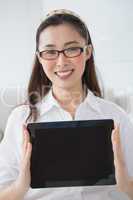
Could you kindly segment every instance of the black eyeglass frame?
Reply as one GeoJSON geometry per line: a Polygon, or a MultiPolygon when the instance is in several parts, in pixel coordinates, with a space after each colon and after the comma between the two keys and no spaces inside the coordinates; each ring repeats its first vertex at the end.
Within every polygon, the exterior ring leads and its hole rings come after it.
{"type": "Polygon", "coordinates": [[[38,51],[37,51],[42,59],[47,60],[56,60],[59,56],[60,53],[63,53],[65,57],[70,58],[72,58],[80,56],[81,54],[87,46],[87,45],[83,47],[70,47],[66,49],[60,50],[52,50],[58,53],[57,54],[55,58],[43,58],[41,55],[41,53],[49,51],[50,50],[38,51]],[[78,54],[75,56],[68,56],[65,52],[69,50],[69,49],[73,49],[71,48],[76,48],[80,50],[79,54],[78,54]]]}

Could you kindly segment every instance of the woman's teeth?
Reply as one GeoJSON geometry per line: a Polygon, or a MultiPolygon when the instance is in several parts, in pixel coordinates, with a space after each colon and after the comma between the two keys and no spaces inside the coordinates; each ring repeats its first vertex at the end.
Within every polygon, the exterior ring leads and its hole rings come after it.
{"type": "Polygon", "coordinates": [[[69,70],[65,71],[61,71],[55,73],[61,78],[66,78],[72,74],[73,70],[69,70]]]}

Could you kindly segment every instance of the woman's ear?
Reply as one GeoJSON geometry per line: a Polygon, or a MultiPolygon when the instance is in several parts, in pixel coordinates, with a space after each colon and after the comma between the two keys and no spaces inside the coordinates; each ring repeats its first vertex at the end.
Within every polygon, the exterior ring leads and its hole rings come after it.
{"type": "Polygon", "coordinates": [[[88,45],[87,45],[85,50],[86,56],[86,60],[90,59],[90,58],[92,54],[92,45],[90,44],[88,45]]]}

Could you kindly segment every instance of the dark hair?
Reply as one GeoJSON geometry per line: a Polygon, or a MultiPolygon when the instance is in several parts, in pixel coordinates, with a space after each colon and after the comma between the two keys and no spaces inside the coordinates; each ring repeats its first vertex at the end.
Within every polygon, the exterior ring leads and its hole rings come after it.
{"type": "MultiPolygon", "coordinates": [[[[28,100],[30,108],[30,113],[27,119],[33,119],[33,121],[36,121],[38,115],[38,111],[36,107],[36,104],[47,94],[50,89],[52,84],[50,80],[47,77],[39,61],[37,56],[35,54],[35,59],[34,61],[33,68],[28,87],[28,100]]],[[[60,13],[62,14],[54,14],[45,19],[40,25],[37,30],[36,37],[36,51],[38,51],[39,39],[41,32],[49,26],[55,26],[66,23],[73,26],[81,36],[85,39],[87,44],[91,44],[92,46],[93,47],[90,35],[88,29],[82,20],[76,16],[72,14],[64,13],[60,13]]],[[[97,96],[102,97],[101,90],[98,81],[95,69],[94,56],[92,51],[91,57],[86,61],[85,70],[83,74],[82,81],[87,87],[87,88],[93,92],[95,96],[97,96]]]]}

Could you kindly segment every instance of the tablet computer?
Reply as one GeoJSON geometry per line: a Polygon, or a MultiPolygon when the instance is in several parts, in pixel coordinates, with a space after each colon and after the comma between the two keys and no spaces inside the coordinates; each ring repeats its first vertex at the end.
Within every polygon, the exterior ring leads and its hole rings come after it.
{"type": "Polygon", "coordinates": [[[112,152],[111,134],[114,124],[112,119],[105,119],[101,120],[92,120],[70,121],[47,122],[35,123],[29,123],[27,126],[31,138],[31,142],[33,146],[32,150],[31,163],[31,187],[35,188],[75,186],[100,185],[111,185],[115,184],[114,168],[113,151],[112,152]]]}

